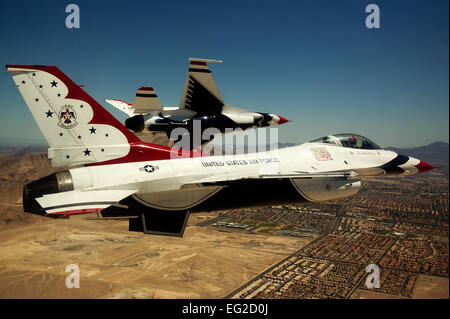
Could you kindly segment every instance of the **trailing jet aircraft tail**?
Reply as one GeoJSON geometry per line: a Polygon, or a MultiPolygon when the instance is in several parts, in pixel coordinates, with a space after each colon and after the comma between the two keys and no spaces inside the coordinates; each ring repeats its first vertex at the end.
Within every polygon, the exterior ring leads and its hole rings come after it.
{"type": "Polygon", "coordinates": [[[133,109],[133,114],[148,114],[156,111],[162,111],[163,107],[153,88],[151,87],[142,87],[137,90],[133,104],[132,111],[133,109]]]}
{"type": "Polygon", "coordinates": [[[10,65],[6,65],[6,69],[11,75],[32,114],[49,145],[48,156],[53,167],[70,166],[84,164],[109,164],[136,161],[167,159],[171,158],[171,148],[152,144],[144,143],[131,132],[97,102],[55,66],[10,65]]]}
{"type": "Polygon", "coordinates": [[[148,114],[157,113],[163,110],[163,107],[156,93],[152,87],[142,87],[137,90],[133,104],[124,101],[112,99],[105,99],[104,101],[108,103],[114,107],[125,113],[130,117],[132,117],[135,115],[144,115],[148,114]]]}
{"type": "Polygon", "coordinates": [[[190,58],[190,64],[179,107],[194,111],[201,114],[216,114],[221,113],[224,103],[209,69],[207,63],[223,63],[219,60],[214,60],[190,58]]]}

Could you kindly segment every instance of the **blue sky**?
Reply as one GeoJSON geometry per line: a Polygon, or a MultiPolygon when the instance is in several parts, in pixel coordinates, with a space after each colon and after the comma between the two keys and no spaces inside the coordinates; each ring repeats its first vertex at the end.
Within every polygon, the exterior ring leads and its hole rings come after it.
{"type": "MultiPolygon", "coordinates": [[[[85,85],[86,90],[116,116],[123,119],[120,112],[113,110],[102,101],[106,98],[116,98],[132,102],[136,89],[143,85],[154,86],[164,106],[178,106],[186,75],[189,57],[216,58],[225,62],[210,66],[225,103],[251,110],[279,114],[294,122],[280,126],[279,135],[281,142],[302,142],[333,133],[352,132],[367,136],[382,146],[413,147],[440,140],[448,142],[449,128],[449,84],[448,1],[349,0],[337,1],[132,1],[72,1],[81,7],[80,29],[67,29],[65,8],[71,1],[3,1],[0,12],[1,64],[31,64],[56,65],[77,83],[85,85]],[[381,15],[381,29],[366,29],[364,22],[366,17],[365,6],[371,3],[379,4],[381,15]]],[[[43,141],[42,135],[7,72],[0,74],[0,137],[17,137],[43,141]]]]}

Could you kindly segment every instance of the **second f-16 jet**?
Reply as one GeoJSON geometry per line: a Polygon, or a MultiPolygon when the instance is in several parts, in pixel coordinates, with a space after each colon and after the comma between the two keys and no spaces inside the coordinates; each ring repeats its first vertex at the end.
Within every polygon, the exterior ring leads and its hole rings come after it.
{"type": "Polygon", "coordinates": [[[354,134],[339,134],[329,135],[297,146],[263,152],[210,156],[198,151],[185,150],[144,142],[131,132],[82,89],[55,66],[7,65],[6,69],[10,74],[49,145],[48,154],[52,167],[65,169],[25,185],[23,193],[24,211],[49,216],[68,216],[78,214],[95,213],[102,218],[129,218],[129,230],[153,234],[182,236],[189,213],[193,209],[214,210],[303,201],[329,201],[354,195],[361,188],[361,178],[365,176],[408,175],[436,168],[418,159],[383,149],[367,138],[354,134]]]}
{"type": "MultiPolygon", "coordinates": [[[[106,102],[127,114],[129,118],[125,120],[125,126],[145,141],[163,145],[168,145],[180,140],[180,135],[171,136],[176,128],[183,128],[186,133],[193,137],[195,122],[199,125],[201,137],[198,142],[203,145],[212,140],[213,136],[202,134],[207,128],[214,128],[220,133],[227,133],[226,129],[230,130],[238,128],[243,129],[265,127],[279,125],[289,121],[279,115],[250,111],[225,104],[221,96],[210,71],[207,63],[223,63],[219,60],[189,58],[190,64],[179,107],[163,107],[153,87],[142,87],[137,90],[133,104],[121,100],[105,99],[106,102]]],[[[194,149],[194,139],[190,138],[190,149],[194,149]]]]}

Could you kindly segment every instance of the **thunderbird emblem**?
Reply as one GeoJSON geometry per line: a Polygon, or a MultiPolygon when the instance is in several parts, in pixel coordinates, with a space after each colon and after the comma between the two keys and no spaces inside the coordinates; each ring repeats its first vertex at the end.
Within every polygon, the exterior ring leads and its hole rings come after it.
{"type": "Polygon", "coordinates": [[[74,127],[78,124],[76,121],[76,115],[75,111],[72,106],[66,105],[64,105],[60,111],[58,127],[59,126],[62,128],[69,129],[74,127]]]}

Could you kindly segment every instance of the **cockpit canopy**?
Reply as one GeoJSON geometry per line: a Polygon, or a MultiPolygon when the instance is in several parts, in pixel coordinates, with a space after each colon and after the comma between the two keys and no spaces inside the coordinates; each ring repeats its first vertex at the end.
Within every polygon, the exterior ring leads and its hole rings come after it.
{"type": "Polygon", "coordinates": [[[366,137],[354,134],[334,134],[336,135],[331,135],[323,137],[310,141],[312,143],[322,143],[333,144],[342,147],[354,148],[359,149],[382,149],[378,145],[367,138],[366,137]]]}

